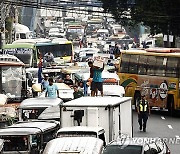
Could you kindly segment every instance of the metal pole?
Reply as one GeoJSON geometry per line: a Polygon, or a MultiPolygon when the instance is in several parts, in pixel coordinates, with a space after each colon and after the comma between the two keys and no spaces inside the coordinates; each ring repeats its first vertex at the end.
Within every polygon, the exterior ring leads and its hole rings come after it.
{"type": "MultiPolygon", "coordinates": [[[[2,34],[0,30],[0,49],[2,49],[2,34]]],[[[1,29],[0,29],[1,30],[1,29]]]]}

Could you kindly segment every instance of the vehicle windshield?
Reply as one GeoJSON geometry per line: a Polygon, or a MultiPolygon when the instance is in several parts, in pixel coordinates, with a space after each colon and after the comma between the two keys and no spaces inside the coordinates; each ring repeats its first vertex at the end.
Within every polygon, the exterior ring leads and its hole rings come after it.
{"type": "Polygon", "coordinates": [[[28,136],[1,136],[0,139],[1,137],[4,141],[4,145],[3,147],[4,151],[29,151],[28,148],[29,141],[28,140],[28,136]]]}
{"type": "Polygon", "coordinates": [[[21,112],[23,112],[22,116],[23,120],[32,119],[37,119],[40,114],[46,109],[44,108],[40,108],[42,109],[23,109],[23,111],[21,112]]]}
{"type": "Polygon", "coordinates": [[[108,146],[104,149],[103,154],[142,154],[142,146],[138,145],[111,145],[109,146],[108,146]]]}
{"type": "Polygon", "coordinates": [[[94,132],[89,132],[75,131],[69,131],[71,132],[68,131],[66,132],[59,132],[57,136],[60,137],[97,137],[97,134],[94,132]]]}
{"type": "Polygon", "coordinates": [[[44,55],[49,52],[50,52],[54,55],[55,59],[57,57],[68,56],[72,56],[72,44],[57,44],[45,45],[41,44],[43,45],[38,45],[37,48],[42,55],[44,55]]]}
{"type": "Polygon", "coordinates": [[[2,71],[2,92],[8,96],[8,98],[11,98],[17,100],[21,99],[22,95],[23,80],[24,82],[25,80],[25,72],[23,67],[19,66],[3,66],[1,67],[2,71]]]}
{"type": "Polygon", "coordinates": [[[15,56],[25,64],[31,66],[32,63],[33,49],[29,48],[16,48],[12,49],[4,49],[4,53],[14,55],[15,56]]]}

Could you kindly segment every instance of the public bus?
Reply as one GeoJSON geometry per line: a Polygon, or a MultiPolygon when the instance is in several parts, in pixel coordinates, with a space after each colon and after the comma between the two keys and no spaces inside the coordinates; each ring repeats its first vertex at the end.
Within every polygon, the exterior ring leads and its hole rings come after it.
{"type": "Polygon", "coordinates": [[[118,73],[120,79],[120,83],[125,89],[125,96],[133,97],[134,101],[134,105],[136,105],[141,96],[141,92],[145,94],[147,99],[149,102],[151,107],[157,107],[160,109],[167,109],[171,114],[180,109],[180,48],[169,49],[159,48],[143,50],[131,50],[121,51],[120,62],[118,73]]]}
{"type": "Polygon", "coordinates": [[[3,47],[2,53],[5,54],[9,54],[17,56],[21,61],[25,63],[26,67],[37,67],[37,65],[39,61],[40,54],[40,52],[42,56],[48,52],[52,52],[54,56],[55,63],[59,64],[67,62],[71,62],[73,59],[73,46],[71,41],[60,41],[56,42],[48,41],[50,39],[42,39],[44,40],[38,39],[21,39],[23,40],[18,40],[12,44],[5,44],[3,47]]]}
{"type": "Polygon", "coordinates": [[[7,105],[10,104],[12,104],[9,106],[13,106],[18,103],[19,103],[27,97],[27,88],[26,81],[25,66],[23,62],[22,62],[16,57],[12,55],[0,55],[0,92],[1,94],[5,94],[7,97],[7,105]]]}
{"type": "Polygon", "coordinates": [[[38,60],[38,56],[36,47],[34,43],[16,43],[14,44],[5,44],[3,47],[2,54],[8,54],[13,55],[17,57],[19,59],[24,63],[26,67],[37,67],[38,60]]]}
{"type": "Polygon", "coordinates": [[[36,44],[36,48],[39,54],[40,53],[41,53],[43,57],[46,53],[51,52],[54,56],[54,61],[58,64],[62,64],[66,62],[72,62],[74,55],[73,51],[73,47],[72,42],[67,40],[68,41],[61,41],[61,39],[57,39],[53,41],[48,43],[38,43],[36,44]]]}

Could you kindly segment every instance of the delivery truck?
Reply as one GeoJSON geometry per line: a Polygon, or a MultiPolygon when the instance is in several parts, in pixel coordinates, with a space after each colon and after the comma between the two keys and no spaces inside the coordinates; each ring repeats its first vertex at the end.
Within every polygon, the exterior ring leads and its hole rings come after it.
{"type": "Polygon", "coordinates": [[[111,97],[105,96],[107,97],[83,97],[69,101],[60,105],[60,126],[61,128],[68,127],[79,126],[98,127],[103,127],[106,133],[106,141],[109,142],[115,139],[120,135],[122,134],[126,134],[131,137],[133,136],[133,131],[132,122],[133,124],[132,114],[131,97],[111,97]]]}

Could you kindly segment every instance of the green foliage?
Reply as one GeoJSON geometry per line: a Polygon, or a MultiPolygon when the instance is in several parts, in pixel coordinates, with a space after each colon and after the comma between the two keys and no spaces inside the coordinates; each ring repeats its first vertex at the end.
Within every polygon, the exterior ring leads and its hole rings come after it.
{"type": "Polygon", "coordinates": [[[124,26],[133,26],[137,24],[138,23],[143,23],[143,25],[148,26],[151,28],[151,33],[154,34],[161,33],[168,34],[168,33],[172,35],[180,36],[180,0],[101,0],[103,3],[103,7],[105,11],[111,13],[118,22],[124,26]]]}

